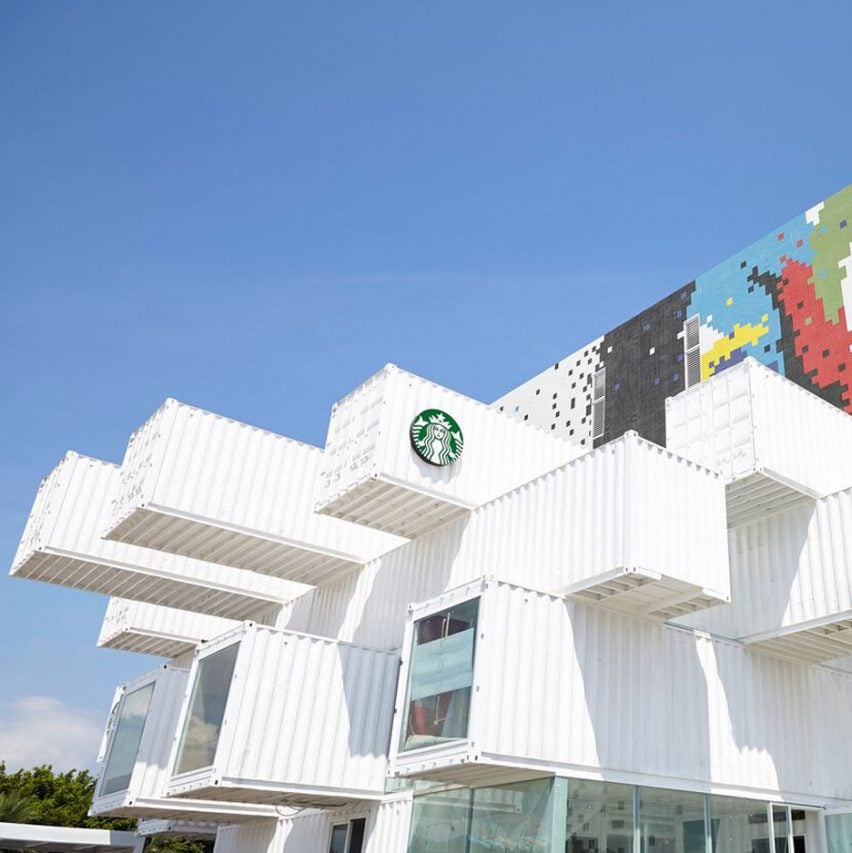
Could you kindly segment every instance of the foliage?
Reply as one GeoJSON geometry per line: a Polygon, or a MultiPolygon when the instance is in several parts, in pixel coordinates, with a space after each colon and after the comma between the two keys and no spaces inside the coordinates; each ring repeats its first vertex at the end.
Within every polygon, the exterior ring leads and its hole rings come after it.
{"type": "MultiPolygon", "coordinates": [[[[71,770],[65,773],[56,773],[49,764],[8,774],[4,763],[0,760],[0,822],[6,822],[121,830],[136,830],[136,819],[92,817],[88,815],[97,780],[87,771],[71,770]]],[[[145,847],[146,853],[212,853],[212,843],[176,839],[163,838],[149,840],[145,847]]]]}
{"type": "Polygon", "coordinates": [[[36,810],[31,798],[22,792],[13,790],[0,794],[0,822],[19,823],[29,823],[34,819],[36,810]]]}

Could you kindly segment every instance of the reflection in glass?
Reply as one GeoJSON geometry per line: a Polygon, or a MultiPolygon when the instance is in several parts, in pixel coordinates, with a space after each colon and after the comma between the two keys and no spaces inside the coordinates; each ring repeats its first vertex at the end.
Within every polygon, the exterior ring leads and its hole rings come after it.
{"type": "Polygon", "coordinates": [[[466,853],[468,828],[470,813],[471,793],[470,789],[457,789],[434,794],[428,794],[414,798],[408,853],[466,853]]]}
{"type": "Polygon", "coordinates": [[[767,818],[767,803],[759,801],[721,796],[710,796],[709,806],[714,835],[714,853],[769,853],[767,818]]]}
{"type": "Polygon", "coordinates": [[[479,600],[473,599],[415,622],[409,676],[406,720],[401,735],[401,750],[414,749],[466,737],[473,675],[475,640],[479,600]]]}
{"type": "Polygon", "coordinates": [[[333,826],[329,849],[329,853],[346,853],[346,844],[348,832],[348,824],[338,824],[333,826]]]}
{"type": "Polygon", "coordinates": [[[839,814],[835,815],[826,815],[825,819],[828,853],[852,853],[852,814],[839,814]]]}
{"type": "Polygon", "coordinates": [[[210,766],[214,760],[239,645],[236,643],[201,660],[198,665],[180,745],[175,773],[180,774],[210,766]]]}
{"type": "Polygon", "coordinates": [[[639,789],[639,804],[641,839],[641,853],[705,853],[704,803],[705,799],[703,794],[643,787],[639,789]]]}
{"type": "Polygon", "coordinates": [[[632,853],[633,813],[633,787],[628,785],[571,779],[568,783],[566,838],[566,850],[572,853],[632,853]]]}
{"type": "Polygon", "coordinates": [[[124,696],[103,776],[99,796],[107,795],[126,790],[129,786],[155,684],[152,682],[124,696]]]}
{"type": "Polygon", "coordinates": [[[553,782],[550,778],[504,785],[499,787],[474,789],[469,837],[469,853],[483,851],[551,851],[553,793],[553,782]]]}

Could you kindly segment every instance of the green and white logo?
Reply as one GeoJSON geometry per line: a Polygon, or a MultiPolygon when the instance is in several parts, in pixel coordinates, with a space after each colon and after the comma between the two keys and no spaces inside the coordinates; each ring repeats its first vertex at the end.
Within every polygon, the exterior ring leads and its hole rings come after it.
{"type": "Polygon", "coordinates": [[[462,432],[457,422],[447,413],[437,409],[427,409],[418,414],[412,422],[410,430],[411,444],[417,455],[427,463],[438,466],[448,465],[456,461],[461,455],[464,445],[462,432]]]}

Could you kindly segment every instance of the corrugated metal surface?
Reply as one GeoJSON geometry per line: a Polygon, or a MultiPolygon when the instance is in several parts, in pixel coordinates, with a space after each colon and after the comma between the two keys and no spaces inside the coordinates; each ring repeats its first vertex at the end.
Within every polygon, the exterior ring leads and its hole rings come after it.
{"type": "MultiPolygon", "coordinates": [[[[117,598],[111,598],[108,603],[97,644],[101,647],[174,658],[193,651],[200,642],[209,640],[235,628],[239,623],[233,620],[181,610],[174,608],[117,598]]],[[[256,620],[265,624],[274,617],[272,613],[264,620],[256,620]]]]}
{"type": "Polygon", "coordinates": [[[717,476],[633,435],[627,435],[495,500],[464,518],[425,536],[367,566],[363,572],[313,592],[311,613],[290,624],[321,634],[391,649],[400,646],[407,605],[413,600],[425,600],[486,573],[550,592],[584,586],[601,596],[600,585],[622,583],[634,568],[659,574],[659,580],[601,599],[607,607],[634,609],[651,618],[669,618],[692,608],[725,601],[730,587],[723,486],[717,476]]]}
{"type": "Polygon", "coordinates": [[[368,821],[365,848],[365,853],[405,853],[408,849],[408,841],[412,808],[412,796],[395,798],[381,803],[374,808],[368,821]]]}
{"type": "Polygon", "coordinates": [[[219,616],[238,619],[266,616],[271,608],[302,592],[304,588],[281,580],[121,543],[100,539],[119,480],[118,466],[69,452],[40,488],[11,570],[13,576],[24,577],[95,592],[219,616]]]}
{"type": "MultiPolygon", "coordinates": [[[[852,781],[846,771],[852,758],[852,744],[843,727],[825,725],[825,720],[842,719],[852,702],[852,678],[837,671],[748,653],[740,644],[559,599],[504,584],[489,582],[481,604],[468,758],[577,775],[607,774],[612,780],[690,789],[745,791],[805,803],[852,797],[852,781]]],[[[429,749],[396,756],[396,765],[428,766],[429,749]]]]}
{"type": "Polygon", "coordinates": [[[687,624],[724,636],[765,640],[765,648],[809,660],[823,660],[852,653],[852,629],[826,635],[825,626],[841,627],[852,615],[852,489],[765,518],[731,528],[729,534],[732,588],[732,603],[686,618],[687,624]]]}
{"type": "Polygon", "coordinates": [[[313,636],[249,625],[235,635],[218,640],[199,654],[200,659],[240,637],[240,646],[214,766],[206,770],[174,778],[170,791],[181,796],[220,797],[237,801],[306,805],[336,805],[355,799],[379,798],[383,792],[387,749],[398,669],[398,658],[393,654],[313,636]]]}
{"type": "Polygon", "coordinates": [[[111,539],[313,584],[320,583],[402,544],[405,540],[313,512],[313,498],[324,453],[320,449],[169,399],[131,438],[122,467],[121,484],[107,528],[111,539]]]}
{"type": "Polygon", "coordinates": [[[180,838],[201,839],[211,839],[215,838],[219,824],[213,821],[201,822],[154,819],[143,819],[138,821],[137,828],[137,834],[144,837],[172,836],[180,838]]]}
{"type": "MultiPolygon", "coordinates": [[[[269,819],[244,823],[237,826],[222,826],[217,833],[214,853],[281,853],[286,840],[291,828],[291,822],[283,819],[269,819]]],[[[304,847],[306,853],[313,848],[304,847]]]]}
{"type": "Polygon", "coordinates": [[[569,442],[514,420],[474,400],[389,365],[334,406],[327,436],[325,463],[322,470],[317,508],[323,512],[403,535],[413,537],[445,522],[465,508],[474,508],[576,457],[581,451],[569,442]],[[432,466],[418,458],[410,446],[410,425],[418,413],[427,408],[440,408],[457,420],[464,435],[464,450],[459,460],[446,467],[432,466]]]}
{"type": "Polygon", "coordinates": [[[679,454],[720,471],[726,481],[735,485],[729,492],[732,523],[739,523],[768,508],[779,509],[800,499],[796,492],[818,497],[852,486],[852,417],[752,359],[742,362],[668,400],[666,406],[667,447],[679,454]],[[736,482],[747,479],[751,482],[736,488],[736,482]]]}
{"type": "Polygon", "coordinates": [[[179,820],[237,822],[276,815],[273,808],[235,803],[222,803],[167,799],[166,791],[170,775],[170,759],[177,730],[179,716],[184,702],[189,672],[167,664],[125,685],[123,692],[129,692],[154,681],[156,685],[144,727],[133,772],[127,790],[102,797],[97,789],[91,813],[106,816],[148,817],[179,820]]]}

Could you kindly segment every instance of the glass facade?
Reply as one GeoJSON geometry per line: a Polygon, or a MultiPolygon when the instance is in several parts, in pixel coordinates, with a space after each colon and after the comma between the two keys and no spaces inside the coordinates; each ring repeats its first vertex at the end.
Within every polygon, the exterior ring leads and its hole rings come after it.
{"type": "Polygon", "coordinates": [[[405,751],[467,737],[479,600],[473,599],[419,620],[415,624],[409,671],[405,723],[402,727],[400,749],[405,751]]]}
{"type": "Polygon", "coordinates": [[[532,781],[471,790],[463,788],[415,797],[410,834],[409,849],[413,853],[430,853],[435,850],[444,853],[479,853],[483,851],[552,851],[553,836],[554,779],[540,779],[532,781]]]}
{"type": "Polygon", "coordinates": [[[828,853],[852,853],[852,814],[837,814],[833,815],[827,815],[825,819],[828,853]]]}
{"type": "Polygon", "coordinates": [[[239,645],[236,643],[202,659],[198,665],[183,729],[175,771],[177,775],[213,765],[239,645]]]}
{"type": "Polygon", "coordinates": [[[151,700],[156,684],[152,682],[124,696],[118,716],[118,720],[103,773],[99,792],[99,796],[117,793],[125,790],[129,787],[151,700]]]}
{"type": "MultiPolygon", "coordinates": [[[[546,851],[563,853],[791,853],[805,853],[806,814],[803,810],[751,800],[586,780],[551,778],[471,790],[464,788],[415,796],[409,850],[466,853],[485,851],[546,851]]],[[[829,831],[829,853],[852,853],[852,815],[837,816],[829,831]]]]}

